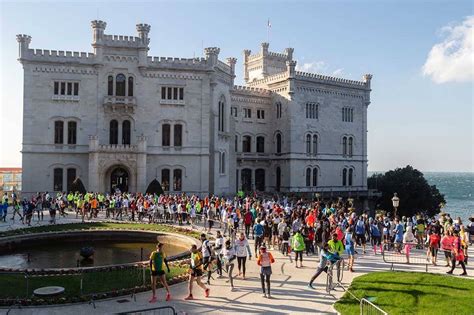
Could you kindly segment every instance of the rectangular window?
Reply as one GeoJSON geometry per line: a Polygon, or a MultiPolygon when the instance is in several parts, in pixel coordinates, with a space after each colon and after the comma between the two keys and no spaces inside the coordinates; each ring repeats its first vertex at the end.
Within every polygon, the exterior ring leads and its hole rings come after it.
{"type": "Polygon", "coordinates": [[[178,88],[174,87],[176,88],[173,88],[173,98],[174,100],[178,100],[178,88]]]}
{"type": "Polygon", "coordinates": [[[318,119],[319,113],[319,104],[315,103],[306,103],[306,118],[309,119],[318,119]]]}
{"type": "Polygon", "coordinates": [[[63,169],[61,168],[56,168],[55,167],[54,172],[53,181],[54,179],[53,186],[53,190],[56,191],[62,191],[63,189],[63,169]]]}
{"type": "Polygon", "coordinates": [[[249,108],[245,108],[243,109],[244,111],[244,118],[251,118],[251,109],[249,108]]]}
{"type": "Polygon", "coordinates": [[[76,144],[77,130],[77,122],[73,121],[69,121],[68,124],[68,144],[76,144]]]}
{"type": "Polygon", "coordinates": [[[161,90],[161,98],[162,100],[166,99],[166,87],[162,87],[161,90]]]}
{"type": "Polygon", "coordinates": [[[352,108],[344,107],[342,110],[342,121],[345,122],[353,122],[354,113],[354,109],[352,108]]]}
{"type": "Polygon", "coordinates": [[[169,185],[170,179],[170,170],[168,169],[162,169],[161,174],[161,184],[164,191],[169,191],[170,187],[169,185]]]}
{"type": "Polygon", "coordinates": [[[57,144],[63,144],[64,140],[63,141],[64,133],[64,122],[62,121],[55,121],[54,132],[54,143],[57,144]]]}
{"type": "Polygon", "coordinates": [[[167,90],[167,99],[170,100],[171,100],[173,95],[172,96],[172,92],[173,88],[172,87],[168,87],[167,90]]]}
{"type": "Polygon", "coordinates": [[[259,109],[258,111],[257,109],[257,119],[263,120],[265,119],[265,115],[264,110],[259,109]]]}
{"type": "Polygon", "coordinates": [[[237,107],[231,107],[231,116],[236,117],[237,117],[237,107]]]}
{"type": "Polygon", "coordinates": [[[166,124],[162,125],[162,146],[170,146],[170,126],[169,124],[166,124]]]}
{"type": "Polygon", "coordinates": [[[182,126],[181,124],[178,124],[174,125],[174,146],[177,147],[181,147],[182,145],[182,126]]]}
{"type": "Polygon", "coordinates": [[[72,95],[72,82],[67,82],[67,95],[72,95]]]}
{"type": "Polygon", "coordinates": [[[61,95],[66,95],[66,82],[61,82],[61,95]]]}
{"type": "Polygon", "coordinates": [[[54,95],[58,95],[59,93],[59,83],[60,82],[56,81],[54,83],[54,95]]]}
{"type": "Polygon", "coordinates": [[[184,88],[180,87],[182,88],[179,88],[179,100],[184,100],[184,88]]]}
{"type": "Polygon", "coordinates": [[[68,168],[67,171],[67,191],[70,192],[72,188],[72,185],[74,181],[76,178],[76,169],[74,168],[68,168]]]}
{"type": "Polygon", "coordinates": [[[76,82],[74,84],[74,96],[78,96],[79,90],[79,84],[80,83],[76,82]]]}

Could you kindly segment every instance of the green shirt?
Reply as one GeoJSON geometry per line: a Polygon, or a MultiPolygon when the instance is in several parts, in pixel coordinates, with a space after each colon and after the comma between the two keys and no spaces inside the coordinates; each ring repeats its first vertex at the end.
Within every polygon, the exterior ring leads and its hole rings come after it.
{"type": "Polygon", "coordinates": [[[165,267],[165,262],[166,256],[163,252],[153,251],[150,256],[151,264],[151,270],[154,271],[163,271],[165,267]]]}

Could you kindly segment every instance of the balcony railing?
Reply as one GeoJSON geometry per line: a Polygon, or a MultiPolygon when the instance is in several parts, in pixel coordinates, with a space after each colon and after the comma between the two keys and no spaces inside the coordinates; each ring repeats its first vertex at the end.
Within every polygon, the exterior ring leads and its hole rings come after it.
{"type": "Polygon", "coordinates": [[[136,152],[137,150],[137,146],[135,145],[130,145],[112,144],[101,144],[103,145],[99,145],[99,151],[104,152],[136,152]]]}
{"type": "Polygon", "coordinates": [[[103,106],[113,111],[118,111],[132,112],[134,111],[136,106],[137,106],[136,102],[136,98],[131,96],[105,96],[103,106]]]}

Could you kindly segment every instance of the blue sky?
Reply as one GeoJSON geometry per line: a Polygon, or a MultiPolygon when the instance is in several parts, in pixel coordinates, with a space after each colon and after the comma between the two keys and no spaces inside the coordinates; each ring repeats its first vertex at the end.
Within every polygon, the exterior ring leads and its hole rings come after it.
{"type": "Polygon", "coordinates": [[[271,20],[270,51],[280,51],[289,46],[296,48],[294,55],[300,69],[358,80],[365,73],[373,73],[372,103],[369,107],[368,127],[369,131],[369,170],[386,170],[409,164],[424,171],[474,171],[473,106],[472,21],[473,9],[471,1],[226,1],[182,1],[132,2],[6,2],[0,0],[1,19],[0,40],[0,166],[21,166],[22,88],[22,67],[16,60],[18,48],[14,35],[24,33],[32,36],[31,48],[83,51],[92,51],[90,21],[99,18],[107,22],[106,34],[135,35],[135,24],[143,22],[151,24],[151,56],[189,57],[202,55],[202,47],[217,46],[221,48],[220,59],[232,56],[237,57],[238,84],[242,82],[242,49],[258,50],[261,42],[267,40],[267,18],[271,20]]]}

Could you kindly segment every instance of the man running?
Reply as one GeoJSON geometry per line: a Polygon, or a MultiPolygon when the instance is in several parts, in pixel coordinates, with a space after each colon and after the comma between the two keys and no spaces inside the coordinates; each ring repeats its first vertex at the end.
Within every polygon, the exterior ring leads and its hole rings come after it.
{"type": "Polygon", "coordinates": [[[152,287],[152,297],[149,301],[150,303],[154,303],[157,301],[156,294],[156,282],[157,276],[165,289],[167,290],[166,301],[170,301],[171,297],[168,284],[167,285],[166,278],[164,269],[165,265],[169,274],[170,270],[166,256],[162,249],[163,245],[161,242],[156,245],[156,251],[153,251],[150,256],[151,283],[152,287]]]}
{"type": "Polygon", "coordinates": [[[202,253],[198,250],[196,245],[192,245],[191,249],[190,272],[189,284],[188,287],[189,293],[185,300],[193,300],[194,298],[192,293],[193,283],[196,279],[196,283],[205,291],[205,297],[209,297],[210,289],[205,286],[202,282],[201,278],[203,274],[203,260],[202,253]]]}

